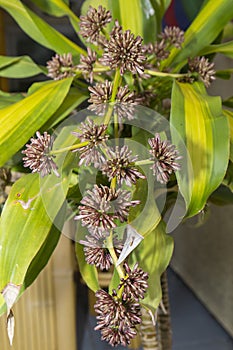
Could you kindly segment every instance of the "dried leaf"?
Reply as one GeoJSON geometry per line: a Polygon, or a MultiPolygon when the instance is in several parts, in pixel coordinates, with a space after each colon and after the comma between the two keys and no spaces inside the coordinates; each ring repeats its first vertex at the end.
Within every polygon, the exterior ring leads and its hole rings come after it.
{"type": "Polygon", "coordinates": [[[15,320],[14,315],[12,310],[10,310],[8,315],[7,318],[7,330],[10,346],[12,346],[14,334],[15,322],[15,320]]]}
{"type": "Polygon", "coordinates": [[[21,286],[20,285],[16,285],[12,283],[8,283],[1,293],[2,293],[3,296],[7,306],[7,317],[10,315],[12,306],[13,306],[19,294],[21,286]]]}
{"type": "Polygon", "coordinates": [[[143,239],[144,237],[137,232],[131,225],[127,225],[126,232],[126,240],[123,248],[117,262],[117,266],[119,266],[126,258],[139,244],[143,239]]]}

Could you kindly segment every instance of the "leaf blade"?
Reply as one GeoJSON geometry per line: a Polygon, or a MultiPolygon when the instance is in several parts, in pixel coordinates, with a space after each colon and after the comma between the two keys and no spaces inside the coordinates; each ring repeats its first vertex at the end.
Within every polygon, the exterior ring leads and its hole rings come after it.
{"type": "Polygon", "coordinates": [[[82,54],[86,55],[86,51],[81,48],[73,42],[60,33],[48,24],[24,5],[22,4],[20,0],[0,0],[0,7],[1,7],[10,14],[22,29],[24,31],[33,39],[40,44],[60,54],[68,53],[69,52],[75,55],[82,53],[82,54]]]}
{"type": "Polygon", "coordinates": [[[44,72],[38,65],[34,63],[32,59],[28,56],[14,57],[0,56],[0,75],[1,77],[14,78],[24,78],[34,76],[44,72]]]}
{"type": "Polygon", "coordinates": [[[229,133],[227,121],[222,113],[220,97],[209,97],[206,93],[202,83],[188,84],[174,82],[172,93],[171,123],[180,135],[178,138],[177,133],[172,130],[172,139],[174,144],[179,148],[179,137],[184,141],[187,153],[184,157],[183,165],[183,169],[177,173],[177,179],[180,191],[185,200],[186,204],[187,216],[193,216],[203,209],[209,196],[221,183],[224,177],[227,167],[229,155],[229,133]]]}
{"type": "Polygon", "coordinates": [[[0,121],[1,125],[0,136],[0,166],[4,164],[9,158],[25,144],[28,140],[50,117],[58,108],[61,104],[68,92],[73,79],[69,78],[64,80],[51,82],[43,86],[33,94],[18,102],[12,105],[0,110],[0,121]]]}
{"type": "Polygon", "coordinates": [[[142,303],[151,309],[152,309],[154,313],[161,300],[162,294],[160,280],[160,276],[166,269],[170,261],[173,251],[173,238],[165,233],[165,229],[166,231],[165,223],[161,221],[159,225],[149,234],[144,239],[140,244],[135,250],[132,259],[134,263],[138,262],[143,271],[148,272],[149,276],[148,283],[148,289],[144,299],[143,299],[142,303]]]}

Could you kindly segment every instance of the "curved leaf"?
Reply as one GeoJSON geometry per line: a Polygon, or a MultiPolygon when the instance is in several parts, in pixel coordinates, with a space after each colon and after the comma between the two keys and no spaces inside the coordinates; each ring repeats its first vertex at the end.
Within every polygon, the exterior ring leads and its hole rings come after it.
{"type": "Polygon", "coordinates": [[[185,39],[182,45],[182,50],[174,48],[171,53],[167,60],[164,61],[163,66],[167,67],[172,65],[174,68],[174,70],[179,70],[185,63],[188,57],[192,57],[199,54],[199,52],[214,41],[214,40],[222,30],[227,23],[232,19],[233,15],[233,11],[232,0],[214,0],[216,1],[208,0],[185,33],[185,39]]]}
{"type": "Polygon", "coordinates": [[[233,161],[233,111],[227,110],[223,110],[224,115],[227,117],[229,125],[230,135],[230,159],[232,163],[233,161]]]}
{"type": "Polygon", "coordinates": [[[34,76],[45,72],[35,63],[34,63],[32,59],[28,56],[14,57],[0,56],[0,75],[1,77],[14,78],[24,78],[34,76]]]}
{"type": "Polygon", "coordinates": [[[202,83],[189,84],[174,82],[172,94],[171,123],[179,135],[173,129],[171,130],[173,143],[179,148],[180,144],[179,139],[181,137],[186,146],[187,155],[183,154],[183,160],[182,169],[176,174],[180,191],[186,202],[187,216],[193,216],[203,209],[209,196],[221,183],[224,177],[227,168],[229,156],[229,132],[227,118],[222,114],[221,101],[220,97],[212,97],[208,96],[202,83]]]}
{"type": "Polygon", "coordinates": [[[60,106],[52,116],[46,123],[43,127],[44,130],[51,128],[55,126],[59,123],[67,116],[84,101],[88,98],[88,96],[83,94],[76,88],[71,87],[61,106],[60,106]]]}
{"type": "Polygon", "coordinates": [[[78,31],[79,29],[78,25],[79,19],[69,7],[65,1],[59,0],[49,0],[51,1],[43,0],[30,0],[44,11],[44,12],[57,17],[68,16],[72,22],[73,25],[75,30],[78,31]]]}
{"type": "MultiPolygon", "coordinates": [[[[57,155],[56,160],[61,177],[59,179],[54,175],[49,175],[42,179],[36,174],[29,174],[19,179],[13,186],[10,193],[1,215],[0,228],[0,292],[9,282],[21,286],[21,294],[33,281],[46,264],[54,249],[58,241],[65,220],[66,208],[65,198],[68,191],[73,161],[75,157],[73,153],[69,152],[68,154],[64,153],[57,155]]],[[[64,147],[71,143],[72,136],[70,133],[70,129],[66,130],[64,127],[54,142],[54,147],[64,147]]],[[[0,297],[0,313],[5,310],[4,305],[0,297]]]]}
{"type": "Polygon", "coordinates": [[[18,0],[0,0],[0,7],[1,7],[10,14],[22,29],[28,35],[37,42],[42,45],[60,54],[69,53],[76,55],[80,53],[86,55],[86,51],[81,48],[73,42],[57,31],[29,9],[18,0]]]}
{"type": "Polygon", "coordinates": [[[40,192],[39,176],[34,174],[30,174],[20,179],[13,185],[12,189],[2,213],[1,220],[0,245],[1,246],[0,265],[0,273],[1,277],[0,284],[0,291],[10,282],[17,285],[23,284],[25,275],[30,263],[38,251],[45,240],[48,233],[52,225],[52,223],[45,210],[40,192]],[[31,199],[31,203],[26,210],[20,201],[27,202],[31,199]]]}
{"type": "Polygon", "coordinates": [[[0,166],[2,165],[27,142],[30,137],[49,119],[62,103],[68,92],[72,81],[72,78],[57,81],[53,81],[43,86],[33,94],[18,102],[10,106],[0,110],[0,122],[1,126],[0,133],[0,166]]]}
{"type": "Polygon", "coordinates": [[[151,0],[115,0],[109,0],[109,7],[112,12],[114,20],[118,19],[124,30],[130,29],[134,34],[142,36],[145,42],[151,42],[155,41],[157,34],[157,21],[156,17],[157,13],[152,5],[151,0]]]}
{"type": "Polygon", "coordinates": [[[154,176],[152,175],[150,170],[146,172],[148,183],[144,180],[139,179],[136,184],[136,188],[133,195],[133,199],[137,200],[140,199],[140,204],[139,204],[130,210],[129,221],[130,224],[140,235],[145,236],[155,228],[161,220],[161,216],[156,204],[154,196],[154,188],[153,190],[154,181],[150,178],[154,176]]]}
{"type": "Polygon", "coordinates": [[[80,272],[83,279],[87,285],[91,290],[95,292],[100,289],[98,278],[97,270],[95,266],[86,263],[85,257],[83,249],[83,245],[76,243],[75,247],[76,251],[76,255],[78,262],[80,272]]]}
{"type": "Polygon", "coordinates": [[[226,100],[223,101],[223,105],[230,108],[233,108],[233,96],[232,96],[226,100]]]}
{"type": "Polygon", "coordinates": [[[9,93],[2,91],[0,91],[0,109],[4,108],[13,104],[23,99],[24,98],[23,94],[17,93],[9,93]]]}
{"type": "Polygon", "coordinates": [[[142,269],[149,274],[148,285],[148,289],[144,299],[142,303],[148,307],[154,312],[158,306],[162,298],[162,294],[160,280],[161,275],[166,269],[169,264],[173,251],[173,238],[165,233],[165,229],[166,231],[165,223],[161,221],[159,225],[151,232],[144,239],[140,244],[134,251],[132,257],[132,265],[137,262],[142,269]]]}
{"type": "Polygon", "coordinates": [[[231,58],[233,58],[233,41],[229,41],[221,44],[215,45],[210,45],[206,47],[200,52],[199,51],[199,55],[205,55],[215,53],[220,53],[231,58]]]}
{"type": "MultiPolygon", "coordinates": [[[[232,74],[233,74],[233,68],[228,68],[230,69],[221,70],[217,70],[215,76],[216,74],[216,77],[223,79],[230,79],[232,74]]],[[[224,101],[223,104],[225,104],[224,102],[226,101],[224,101]]]]}

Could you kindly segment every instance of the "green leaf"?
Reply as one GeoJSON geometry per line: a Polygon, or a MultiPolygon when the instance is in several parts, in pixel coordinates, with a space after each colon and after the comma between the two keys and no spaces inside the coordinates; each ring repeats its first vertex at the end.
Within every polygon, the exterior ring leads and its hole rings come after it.
{"type": "MultiPolygon", "coordinates": [[[[0,284],[0,291],[9,282],[18,285],[22,285],[21,294],[33,281],[46,264],[54,249],[58,241],[64,223],[66,211],[66,203],[65,199],[68,191],[71,175],[71,171],[75,157],[73,152],[57,154],[56,160],[61,178],[58,178],[53,174],[41,179],[38,174],[29,174],[19,179],[13,186],[3,210],[0,223],[0,273],[1,277],[0,284]]],[[[63,148],[70,144],[73,138],[69,128],[63,128],[54,142],[54,148],[63,148]]],[[[0,313],[5,309],[0,300],[0,313]]]]}
{"type": "MultiPolygon", "coordinates": [[[[229,163],[226,175],[224,179],[223,184],[229,188],[231,192],[232,196],[231,194],[231,204],[233,204],[233,199],[232,201],[233,193],[233,162],[231,161],[229,161],[229,163]]],[[[228,197],[227,199],[229,199],[228,197]]]]}
{"type": "MultiPolygon", "coordinates": [[[[40,249],[35,256],[31,262],[26,273],[23,285],[23,287],[20,292],[22,292],[32,284],[39,274],[41,272],[48,262],[52,254],[58,243],[61,233],[61,231],[54,225],[53,224],[47,236],[40,249]]],[[[64,222],[65,218],[64,213],[60,218],[61,212],[60,210],[58,215],[60,222],[64,222]]]]}
{"type": "Polygon", "coordinates": [[[23,99],[25,97],[22,94],[18,93],[9,93],[2,91],[0,91],[0,109],[4,108],[13,104],[23,99]]]}
{"type": "MultiPolygon", "coordinates": [[[[61,231],[54,225],[53,224],[45,240],[37,254],[35,256],[30,264],[25,276],[24,282],[20,290],[20,295],[22,295],[25,290],[32,284],[42,270],[46,265],[53,252],[56,247],[60,237],[61,231]]],[[[0,316],[5,313],[6,309],[4,299],[2,301],[0,297],[0,316]]],[[[62,215],[60,219],[64,220],[64,216],[62,215]]],[[[62,214],[59,211],[58,215],[62,214]]]]}
{"type": "Polygon", "coordinates": [[[100,289],[98,278],[97,270],[95,266],[86,263],[85,257],[83,249],[83,245],[76,243],[76,256],[78,261],[79,269],[83,279],[87,285],[91,290],[95,292],[100,289]]]}
{"type": "Polygon", "coordinates": [[[108,289],[109,294],[111,294],[113,290],[113,289],[117,290],[117,288],[120,283],[120,278],[118,273],[116,269],[117,268],[114,268],[112,276],[108,289]]]}
{"type": "Polygon", "coordinates": [[[24,78],[34,76],[44,72],[43,71],[39,66],[35,64],[29,56],[14,57],[0,56],[0,75],[1,77],[14,78],[24,78]]]}
{"type": "Polygon", "coordinates": [[[215,45],[210,45],[204,48],[199,54],[201,56],[202,56],[214,53],[220,53],[231,58],[233,58],[233,41],[229,41],[221,44],[215,45]]]}
{"type": "Polygon", "coordinates": [[[88,98],[88,96],[84,94],[77,89],[72,87],[67,95],[64,100],[62,104],[58,109],[46,123],[43,127],[44,130],[51,128],[55,126],[59,123],[67,116],[84,101],[88,98]]]}
{"type": "Polygon", "coordinates": [[[152,178],[153,176],[150,170],[146,172],[144,168],[147,177],[147,181],[143,180],[144,179],[139,179],[136,184],[136,188],[133,195],[133,200],[140,200],[140,204],[139,204],[130,210],[129,221],[130,224],[140,235],[145,236],[155,228],[161,220],[161,216],[156,204],[154,196],[154,182],[152,178]]]}
{"type": "Polygon", "coordinates": [[[207,45],[211,44],[218,35],[222,30],[227,23],[232,19],[233,15],[233,11],[232,0],[214,0],[216,1],[208,0],[185,33],[185,39],[182,45],[182,50],[176,48],[172,49],[171,53],[167,60],[162,65],[170,68],[171,64],[174,68],[174,70],[179,70],[186,62],[188,57],[193,57],[199,54],[200,51],[204,49],[207,45]]]}
{"type": "Polygon", "coordinates": [[[12,105],[0,110],[0,122],[1,126],[0,133],[0,166],[2,165],[22,147],[29,139],[54,113],[59,107],[61,105],[69,90],[72,80],[71,78],[58,81],[53,81],[43,86],[37,91],[28,97],[12,105]]]}
{"type": "Polygon", "coordinates": [[[109,7],[112,12],[114,19],[118,19],[124,30],[130,29],[135,35],[139,35],[143,37],[145,43],[155,41],[157,33],[157,28],[156,11],[152,5],[151,0],[109,0],[109,7]],[[132,13],[134,15],[128,15],[132,13]]]}
{"type": "Polygon", "coordinates": [[[180,191],[185,200],[186,204],[187,216],[193,216],[203,209],[207,200],[210,195],[221,183],[224,177],[227,168],[229,156],[229,132],[227,118],[222,114],[221,101],[220,97],[212,97],[208,96],[202,83],[196,83],[192,85],[174,81],[172,93],[171,123],[173,127],[171,131],[173,143],[179,148],[181,147],[180,137],[187,148],[181,152],[183,157],[181,170],[176,174],[180,191]]]}
{"type": "Polygon", "coordinates": [[[216,77],[223,79],[227,79],[227,80],[231,78],[231,76],[233,73],[233,68],[228,68],[230,69],[220,70],[216,71],[216,77]]]}
{"type": "Polygon", "coordinates": [[[224,179],[223,184],[225,185],[221,185],[216,191],[215,190],[208,200],[212,203],[219,206],[228,205],[232,205],[233,203],[233,166],[231,162],[231,166],[229,168],[229,172],[228,176],[224,179]]]}
{"type": "Polygon", "coordinates": [[[75,55],[82,53],[82,54],[86,55],[86,51],[81,48],[49,25],[43,20],[24,5],[22,4],[20,0],[0,0],[0,7],[1,7],[10,14],[26,34],[28,35],[37,42],[42,45],[60,54],[69,53],[69,52],[75,55]]]}
{"type": "MultiPolygon", "coordinates": [[[[40,191],[40,184],[39,177],[35,174],[30,174],[23,177],[14,184],[2,213],[1,220],[0,243],[1,248],[0,265],[0,273],[1,277],[0,284],[0,291],[10,282],[18,285],[22,285],[28,268],[31,262],[41,247],[47,236],[52,225],[52,223],[45,209],[40,191]],[[28,202],[28,207],[25,206],[28,202]]],[[[53,201],[57,192],[57,188],[53,188],[53,201]]],[[[59,202],[56,202],[57,211],[59,209],[59,202]]]]}
{"type": "Polygon", "coordinates": [[[230,159],[232,163],[233,161],[233,111],[227,110],[223,110],[224,115],[227,117],[229,125],[230,135],[230,159]]]}
{"type": "MultiPolygon", "coordinates": [[[[150,232],[157,226],[161,219],[161,216],[155,200],[155,179],[149,166],[145,165],[146,166],[141,166],[141,170],[145,173],[146,179],[138,179],[136,183],[135,188],[133,191],[133,200],[140,200],[140,203],[134,207],[131,208],[129,215],[128,222],[137,232],[143,236],[147,235],[150,232]]],[[[147,159],[149,154],[147,147],[148,147],[148,141],[149,133],[144,130],[136,131],[135,128],[132,128],[133,140],[129,139],[125,139],[125,144],[129,146],[130,149],[133,149],[134,154],[139,156],[140,159],[147,159]]]]}
{"type": "Polygon", "coordinates": [[[86,14],[89,8],[89,6],[93,6],[92,7],[97,9],[100,4],[103,8],[110,9],[109,4],[109,0],[101,0],[101,4],[99,0],[85,0],[83,3],[81,10],[81,14],[84,15],[86,14]]]}
{"type": "Polygon", "coordinates": [[[49,0],[51,1],[43,0],[30,0],[39,7],[44,12],[57,17],[68,16],[74,25],[74,28],[77,32],[79,29],[78,25],[79,19],[69,7],[65,1],[59,0],[49,0]]]}
{"type": "MultiPolygon", "coordinates": [[[[229,98],[228,99],[223,101],[223,105],[230,108],[233,108],[233,96],[229,98]]],[[[224,109],[224,114],[226,112],[224,109]]]]}
{"type": "Polygon", "coordinates": [[[134,251],[132,257],[132,265],[138,262],[143,271],[148,272],[149,276],[148,283],[148,289],[144,299],[142,303],[151,309],[152,309],[154,313],[161,300],[162,294],[160,280],[160,276],[166,269],[169,263],[172,256],[173,250],[173,241],[172,237],[166,234],[165,231],[166,227],[164,222],[160,222],[160,224],[149,234],[144,239],[140,244],[134,251]]]}

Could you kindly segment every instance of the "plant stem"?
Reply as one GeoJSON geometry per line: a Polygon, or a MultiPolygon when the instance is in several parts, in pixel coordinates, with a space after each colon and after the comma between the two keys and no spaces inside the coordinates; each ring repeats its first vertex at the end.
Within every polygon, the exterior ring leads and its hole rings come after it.
{"type": "Polygon", "coordinates": [[[117,256],[115,250],[113,246],[113,233],[111,229],[110,235],[106,238],[106,246],[111,256],[115,267],[118,273],[120,278],[124,278],[125,276],[125,274],[121,266],[117,266],[118,257],[117,256]]]}
{"type": "Polygon", "coordinates": [[[149,74],[153,76],[173,78],[183,78],[189,76],[191,75],[186,73],[185,74],[171,73],[169,73],[163,72],[151,70],[145,70],[145,73],[149,74]]]}
{"type": "Polygon", "coordinates": [[[50,154],[51,155],[62,153],[68,151],[74,150],[85,146],[88,145],[89,142],[87,140],[86,142],[78,143],[80,144],[75,144],[71,146],[66,147],[61,149],[51,151],[50,154]]]}
{"type": "Polygon", "coordinates": [[[115,75],[113,85],[113,89],[111,98],[111,102],[114,102],[116,98],[118,88],[120,85],[122,80],[122,76],[120,74],[120,69],[118,68],[115,73],[115,75]]]}
{"type": "Polygon", "coordinates": [[[93,72],[96,73],[106,72],[110,71],[110,68],[106,67],[102,66],[104,67],[99,67],[93,68],[93,72]]]}
{"type": "Polygon", "coordinates": [[[104,124],[107,124],[108,126],[113,110],[114,106],[111,102],[115,102],[116,97],[118,88],[121,83],[122,78],[120,74],[120,69],[117,69],[115,73],[115,75],[113,85],[112,97],[111,95],[110,105],[104,119],[104,124]]]}
{"type": "Polygon", "coordinates": [[[149,165],[154,163],[154,161],[149,159],[145,159],[145,160],[136,161],[134,164],[138,166],[139,165],[149,165]]]}
{"type": "Polygon", "coordinates": [[[105,116],[103,124],[104,123],[106,125],[108,125],[111,117],[112,115],[113,110],[114,106],[113,104],[109,104],[108,106],[108,110],[105,116]]]}

